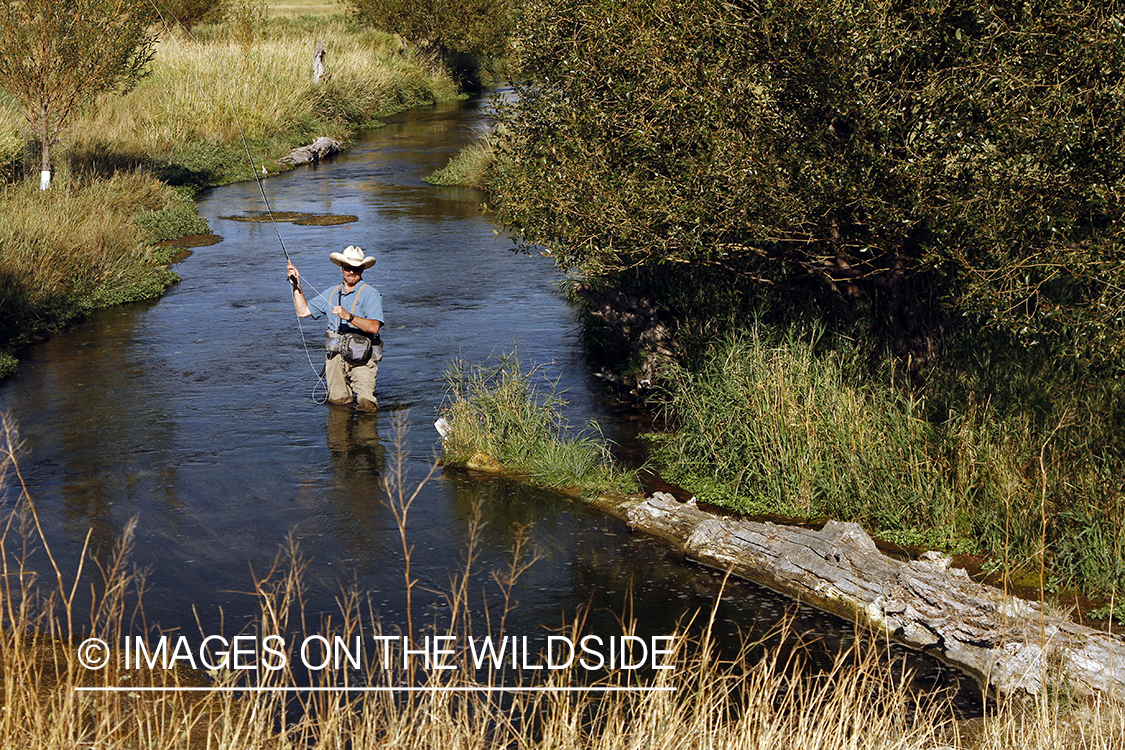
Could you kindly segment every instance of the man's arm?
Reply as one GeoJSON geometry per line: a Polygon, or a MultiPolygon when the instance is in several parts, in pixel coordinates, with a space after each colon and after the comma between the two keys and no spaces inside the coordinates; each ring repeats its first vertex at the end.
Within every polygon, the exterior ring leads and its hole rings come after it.
{"type": "Polygon", "coordinates": [[[375,319],[369,319],[349,314],[347,311],[340,308],[340,314],[345,323],[353,327],[372,335],[378,335],[382,322],[375,319]]]}

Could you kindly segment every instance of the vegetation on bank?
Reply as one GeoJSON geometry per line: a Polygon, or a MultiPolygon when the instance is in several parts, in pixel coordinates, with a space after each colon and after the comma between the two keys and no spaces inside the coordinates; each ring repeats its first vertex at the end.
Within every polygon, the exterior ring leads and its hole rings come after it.
{"type": "Polygon", "coordinates": [[[157,297],[179,277],[168,268],[174,249],[154,245],[155,240],[207,231],[207,223],[198,216],[191,193],[169,187],[152,176],[136,172],[123,172],[105,180],[71,181],[43,192],[30,182],[0,188],[0,342],[24,340],[67,327],[95,308],[157,297]]]}
{"type": "Polygon", "coordinates": [[[495,157],[492,142],[487,140],[481,140],[465,147],[456,153],[446,166],[423,178],[424,181],[436,186],[460,186],[481,189],[485,189],[495,157]]]}
{"type": "Polygon", "coordinates": [[[1125,372],[1125,154],[1113,145],[1125,140],[1125,110],[1120,106],[1125,69],[1125,24],[1118,7],[1075,1],[1035,3],[983,0],[909,0],[890,9],[882,3],[845,0],[768,1],[733,8],[720,0],[666,0],[649,4],[596,0],[566,0],[551,4],[529,3],[518,37],[517,98],[497,114],[505,134],[493,188],[498,217],[530,244],[548,246],[561,266],[608,278],[638,267],[712,268],[739,277],[745,290],[782,291],[794,301],[823,295],[843,308],[864,312],[878,335],[917,367],[939,358],[944,331],[951,325],[992,326],[1031,346],[1117,373],[1125,372]]]}
{"type": "MultiPolygon", "coordinates": [[[[442,66],[421,52],[405,48],[393,34],[368,30],[340,15],[330,17],[268,18],[248,4],[232,9],[224,22],[195,25],[191,38],[180,29],[164,30],[148,73],[127,96],[102,97],[71,120],[64,149],[55,148],[56,177],[51,191],[34,191],[40,165],[38,147],[25,136],[25,124],[13,98],[0,93],[0,347],[64,328],[93,308],[160,295],[177,277],[167,268],[171,252],[153,247],[154,242],[208,230],[196,214],[191,195],[199,188],[280,172],[277,158],[324,135],[346,143],[356,130],[376,124],[379,118],[404,109],[458,96],[456,85],[442,66]],[[310,77],[315,41],[327,41],[329,80],[316,85],[310,77]]],[[[11,373],[15,360],[7,353],[0,356],[0,377],[11,373]]]]}
{"type": "Polygon", "coordinates": [[[1073,383],[1032,358],[991,372],[960,370],[915,386],[889,360],[876,367],[866,359],[863,346],[818,328],[789,325],[783,328],[763,323],[711,343],[692,366],[669,367],[662,389],[663,407],[675,429],[655,436],[655,462],[666,478],[691,489],[700,499],[752,513],[776,513],[797,518],[855,520],[885,539],[932,549],[990,555],[985,567],[1025,580],[1045,563],[1047,590],[1077,587],[1090,596],[1120,594],[1125,563],[1125,528],[1121,524],[1120,478],[1125,467],[1125,451],[1118,436],[1125,434],[1125,395],[1117,381],[1094,381],[1081,393],[1067,392],[1073,383]]]}
{"type": "Polygon", "coordinates": [[[529,3],[515,37],[516,99],[499,108],[500,129],[485,184],[498,217],[530,247],[546,246],[562,268],[575,269],[609,306],[591,306],[586,328],[592,354],[664,415],[669,430],[655,437],[657,468],[702,498],[743,510],[862,521],[874,532],[902,542],[984,554],[986,565],[1029,582],[1043,569],[1045,589],[1076,586],[1089,595],[1125,600],[1125,394],[1118,380],[1125,357],[1125,201],[1125,156],[1111,145],[1125,137],[1125,111],[1119,106],[1125,72],[1125,23],[1115,9],[1083,3],[912,2],[889,11],[879,4],[840,2],[759,3],[738,8],[709,0],[640,4],[600,0],[568,0],[550,5],[529,3]],[[656,327],[670,334],[653,346],[656,327]]]}
{"type": "Polygon", "coordinates": [[[376,125],[380,118],[409,108],[459,96],[451,77],[421,53],[403,49],[394,35],[365,29],[341,16],[261,19],[246,34],[230,23],[198,25],[190,39],[177,31],[166,33],[147,77],[127,96],[102,99],[73,129],[68,161],[71,171],[103,173],[130,167],[145,168],[171,184],[208,186],[249,179],[264,168],[271,174],[283,169],[275,159],[324,135],[346,143],[358,129],[376,125]],[[318,84],[311,79],[312,56],[317,39],[327,41],[329,80],[318,84]]]}
{"type": "Polygon", "coordinates": [[[595,423],[590,423],[582,434],[572,435],[562,413],[565,400],[535,366],[526,372],[515,350],[501,356],[493,363],[478,366],[458,361],[447,371],[447,399],[439,413],[444,422],[443,442],[445,463],[520,475],[534,483],[588,495],[606,492],[624,494],[637,490],[636,474],[614,465],[608,444],[595,423]]]}

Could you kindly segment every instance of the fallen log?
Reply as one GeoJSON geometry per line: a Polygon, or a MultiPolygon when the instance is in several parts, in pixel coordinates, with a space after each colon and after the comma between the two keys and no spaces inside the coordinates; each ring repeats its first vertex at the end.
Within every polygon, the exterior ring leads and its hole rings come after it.
{"type": "Polygon", "coordinates": [[[328,156],[338,153],[340,149],[340,144],[332,139],[325,137],[320,137],[312,144],[295,149],[277,161],[281,164],[299,165],[318,161],[328,156]]]}
{"type": "Polygon", "coordinates": [[[895,637],[975,676],[990,694],[1036,693],[1064,679],[1078,692],[1125,700],[1125,639],[1046,614],[1039,603],[1023,600],[971,580],[964,570],[950,568],[950,558],[928,552],[919,560],[904,563],[883,555],[860,525],[832,521],[819,530],[719,517],[701,511],[694,502],[680,503],[671,496],[661,493],[636,505],[620,506],[631,526],[666,539],[694,561],[723,570],[895,637]]]}

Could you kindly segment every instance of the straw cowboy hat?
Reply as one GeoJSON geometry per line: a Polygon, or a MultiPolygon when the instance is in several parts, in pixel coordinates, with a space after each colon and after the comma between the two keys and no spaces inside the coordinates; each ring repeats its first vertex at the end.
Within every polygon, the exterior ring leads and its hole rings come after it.
{"type": "Polygon", "coordinates": [[[365,269],[372,267],[376,262],[376,258],[371,256],[367,256],[364,250],[357,246],[349,246],[341,253],[336,252],[330,253],[330,260],[338,266],[361,267],[365,269]]]}

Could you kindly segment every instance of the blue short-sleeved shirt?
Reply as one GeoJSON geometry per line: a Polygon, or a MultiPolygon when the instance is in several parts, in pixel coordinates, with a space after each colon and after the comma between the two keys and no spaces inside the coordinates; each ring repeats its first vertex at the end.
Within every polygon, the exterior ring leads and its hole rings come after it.
{"type": "Polygon", "coordinates": [[[340,318],[329,311],[337,304],[361,318],[377,320],[384,324],[381,294],[373,287],[361,281],[350,293],[345,293],[342,284],[309,301],[308,305],[314,319],[328,315],[328,329],[342,333],[363,332],[342,322],[340,318]]]}

